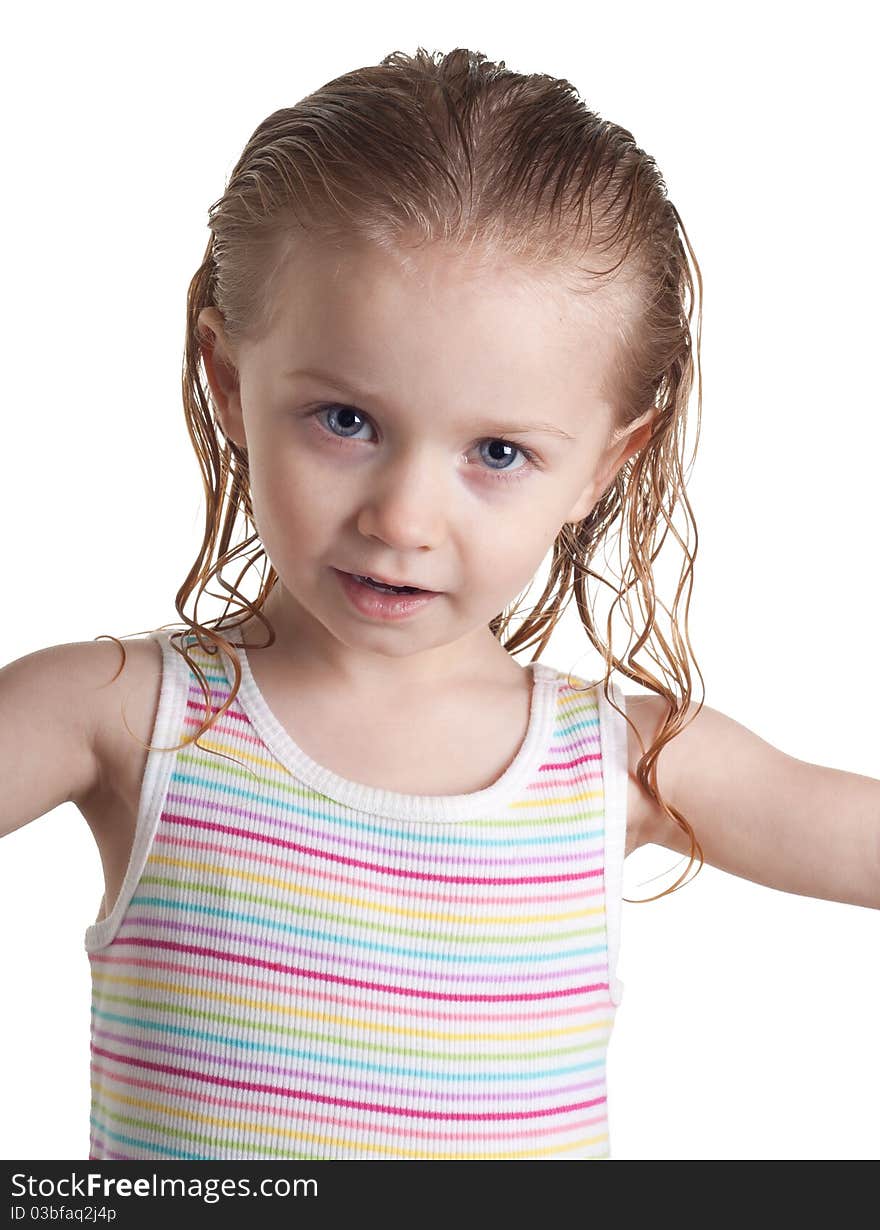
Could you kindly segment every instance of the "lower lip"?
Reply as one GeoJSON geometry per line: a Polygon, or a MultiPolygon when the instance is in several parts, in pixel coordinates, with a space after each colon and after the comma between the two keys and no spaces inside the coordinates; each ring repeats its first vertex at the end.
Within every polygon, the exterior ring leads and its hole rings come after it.
{"type": "Polygon", "coordinates": [[[342,587],[353,606],[358,612],[366,616],[386,620],[396,620],[405,619],[423,608],[441,594],[427,591],[416,594],[392,594],[377,590],[357,580],[350,574],[333,569],[340,580],[342,587]]]}

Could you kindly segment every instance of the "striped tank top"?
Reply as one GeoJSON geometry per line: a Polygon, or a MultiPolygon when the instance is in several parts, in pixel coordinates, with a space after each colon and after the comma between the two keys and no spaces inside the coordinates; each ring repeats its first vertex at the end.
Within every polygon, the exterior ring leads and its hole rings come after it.
{"type": "MultiPolygon", "coordinates": [[[[84,933],[92,984],[90,1159],[585,1159],[610,1157],[605,1058],[623,986],[617,974],[626,818],[627,726],[597,685],[534,662],[528,731],[508,770],[488,788],[462,795],[406,795],[345,780],[306,755],[274,716],[253,679],[245,648],[237,647],[243,680],[235,702],[195,745],[164,752],[196,729],[205,716],[204,692],[165,632],[155,632],[162,648],[162,682],[129,865],[114,909],[84,933]]],[[[224,654],[207,654],[189,637],[219,709],[235,678],[224,654]]],[[[625,698],[612,682],[613,699],[623,710],[625,698]]]]}

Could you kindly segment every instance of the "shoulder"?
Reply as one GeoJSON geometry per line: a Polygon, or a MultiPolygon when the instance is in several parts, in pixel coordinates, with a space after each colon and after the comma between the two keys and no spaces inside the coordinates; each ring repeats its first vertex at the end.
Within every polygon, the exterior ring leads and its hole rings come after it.
{"type": "Polygon", "coordinates": [[[5,665],[0,672],[0,750],[4,763],[17,768],[21,787],[10,804],[14,818],[39,816],[64,801],[79,802],[92,796],[112,769],[106,758],[106,732],[124,694],[130,691],[137,700],[132,706],[133,727],[140,733],[149,722],[148,713],[161,678],[160,647],[154,641],[126,645],[126,665],[122,670],[122,650],[112,641],[77,641],[58,644],[36,650],[5,665]]]}
{"type": "Polygon", "coordinates": [[[122,646],[112,640],[89,642],[90,674],[86,684],[91,701],[93,749],[104,781],[111,780],[123,771],[122,766],[130,762],[133,748],[138,746],[132,736],[144,743],[150,741],[159,703],[163,666],[162,648],[154,638],[122,641],[122,646]]]}
{"type": "Polygon", "coordinates": [[[162,672],[162,649],[153,638],[117,642],[109,638],[65,643],[43,649],[11,665],[28,670],[30,687],[38,693],[52,694],[64,721],[75,730],[80,743],[87,749],[92,766],[88,781],[83,780],[71,799],[78,803],[99,791],[116,776],[120,763],[118,756],[124,739],[130,755],[132,742],[125,725],[141,740],[149,741],[158,704],[162,672]]]}
{"type": "Polygon", "coordinates": [[[134,681],[142,682],[161,667],[161,649],[155,641],[130,642],[125,645],[126,659],[124,670],[121,647],[113,641],[95,640],[56,644],[29,653],[7,664],[2,671],[4,687],[30,697],[32,709],[56,704],[69,724],[77,724],[91,739],[98,729],[107,698],[118,695],[124,686],[134,681]]]}

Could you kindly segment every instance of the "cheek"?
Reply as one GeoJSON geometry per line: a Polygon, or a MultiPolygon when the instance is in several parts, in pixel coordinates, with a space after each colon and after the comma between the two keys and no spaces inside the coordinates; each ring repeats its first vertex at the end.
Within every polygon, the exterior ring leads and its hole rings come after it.
{"type": "Polygon", "coordinates": [[[499,586],[514,591],[519,591],[530,582],[552,545],[555,535],[555,528],[548,527],[539,516],[518,516],[513,513],[499,524],[495,534],[477,536],[474,542],[474,557],[483,568],[489,568],[499,586]]]}
{"type": "Polygon", "coordinates": [[[348,514],[341,501],[339,487],[328,483],[300,454],[267,451],[252,462],[251,493],[257,530],[270,558],[279,562],[287,560],[289,566],[300,556],[318,557],[335,548],[342,527],[348,514]]]}

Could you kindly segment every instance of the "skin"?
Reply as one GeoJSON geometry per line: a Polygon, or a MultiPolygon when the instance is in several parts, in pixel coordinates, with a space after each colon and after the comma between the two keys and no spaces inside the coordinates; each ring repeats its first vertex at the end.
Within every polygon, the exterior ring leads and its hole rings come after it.
{"type": "Polygon", "coordinates": [[[440,246],[389,254],[364,245],[341,250],[311,242],[293,259],[278,292],[268,334],[234,348],[216,308],[204,309],[199,318],[206,372],[223,433],[248,451],[255,517],[264,547],[280,579],[264,606],[278,636],[278,650],[300,679],[379,699],[431,681],[504,680],[522,669],[490,634],[487,622],[529,586],[563,523],[583,519],[650,432],[653,410],[622,431],[601,392],[613,355],[615,315],[607,310],[609,289],[585,302],[566,288],[507,264],[492,264],[440,246]],[[332,567],[442,591],[442,595],[406,621],[376,623],[353,611],[332,567]],[[316,367],[333,374],[334,381],[286,374],[316,367]],[[513,428],[548,423],[573,438],[513,428]],[[359,418],[344,418],[343,408],[355,408],[359,418]],[[499,438],[517,448],[490,447],[499,438]],[[536,455],[532,465],[520,447],[536,455]]]}

